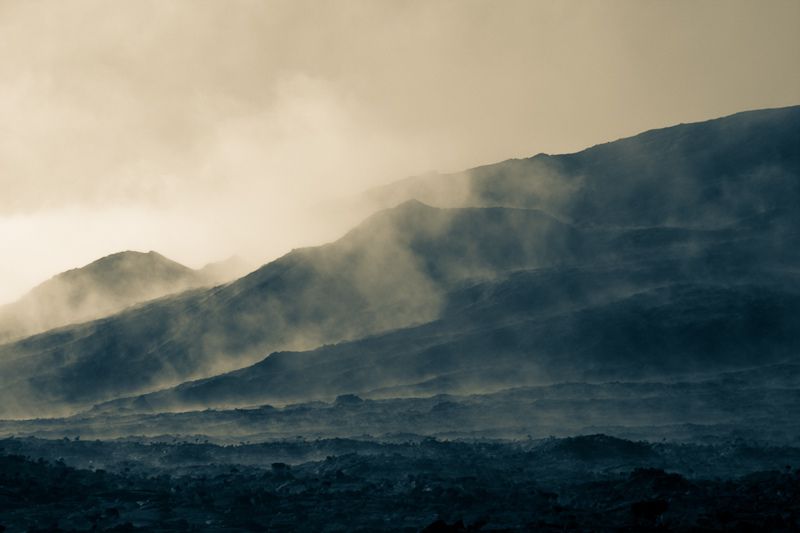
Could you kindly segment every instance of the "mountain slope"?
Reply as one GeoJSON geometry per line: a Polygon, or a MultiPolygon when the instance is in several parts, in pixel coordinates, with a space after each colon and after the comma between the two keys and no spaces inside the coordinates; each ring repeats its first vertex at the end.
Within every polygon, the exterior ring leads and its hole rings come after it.
{"type": "Polygon", "coordinates": [[[5,399],[0,415],[47,413],[57,405],[69,409],[246,365],[262,358],[265,353],[282,349],[303,349],[431,320],[438,315],[444,288],[462,279],[479,276],[493,276],[514,269],[567,263],[583,256],[586,245],[572,228],[536,211],[512,209],[441,210],[413,202],[376,215],[334,243],[320,247],[296,250],[231,284],[204,291],[194,291],[141,306],[109,318],[44,334],[0,347],[0,398],[5,399]]]}
{"type": "Polygon", "coordinates": [[[206,264],[201,268],[196,270],[197,275],[203,280],[205,285],[210,286],[222,284],[237,279],[254,270],[254,266],[238,256],[234,255],[224,260],[206,264]]]}
{"type": "Polygon", "coordinates": [[[437,209],[413,201],[375,215],[331,245],[296,250],[229,285],[167,298],[102,320],[33,337],[0,348],[0,417],[68,412],[107,400],[151,391],[253,364],[272,352],[281,351],[241,374],[221,376],[209,390],[163,400],[166,406],[310,397],[354,390],[503,386],[508,379],[556,381],[574,375],[610,378],[713,370],[796,356],[797,275],[800,270],[799,160],[800,107],[739,114],[710,122],[672,127],[563,156],[541,156],[467,171],[469,200],[482,205],[515,205],[524,207],[437,209]],[[521,277],[503,280],[516,270],[529,272],[521,277]],[[356,341],[317,349],[319,345],[356,341]]]}
{"type": "Polygon", "coordinates": [[[173,261],[155,252],[144,253],[127,251],[106,256],[85,266],[64,272],[37,286],[17,301],[0,307],[0,343],[15,338],[23,337],[68,324],[81,322],[112,314],[134,304],[212,282],[209,277],[173,261]]]}
{"type": "MultiPolygon", "coordinates": [[[[419,394],[415,397],[375,399],[343,394],[327,404],[318,401],[250,409],[222,409],[152,414],[97,410],[66,419],[18,421],[0,421],[0,436],[33,435],[75,445],[75,440],[61,440],[63,436],[80,436],[83,440],[124,438],[134,434],[163,441],[165,435],[196,438],[199,433],[212,439],[231,444],[249,440],[253,442],[295,438],[299,433],[308,439],[370,435],[400,441],[416,440],[414,435],[437,435],[443,438],[518,439],[587,434],[598,431],[635,438],[709,441],[711,437],[733,437],[744,443],[769,440],[790,444],[800,438],[800,420],[793,414],[800,409],[800,364],[766,366],[732,373],[711,374],[695,380],[594,383],[571,382],[554,385],[516,388],[495,392],[463,395],[419,394]]],[[[586,443],[582,456],[600,453],[596,444],[586,443]]],[[[17,446],[27,439],[16,438],[17,446]]]]}
{"type": "Polygon", "coordinates": [[[719,227],[743,218],[775,209],[795,209],[800,188],[800,105],[786,108],[750,111],[708,121],[654,130],[571,154],[555,155],[540,154],[527,159],[509,160],[450,175],[433,175],[411,178],[369,191],[362,200],[367,209],[388,206],[413,198],[438,206],[509,206],[541,209],[564,220],[583,225],[719,227]]]}
{"type": "Polygon", "coordinates": [[[138,397],[111,402],[103,409],[151,412],[331,399],[339,394],[352,393],[382,397],[503,389],[510,386],[577,381],[664,379],[797,360],[800,337],[800,276],[779,274],[760,280],[750,268],[715,268],[711,257],[701,256],[691,260],[660,261],[636,267],[549,269],[516,272],[505,280],[471,284],[448,295],[448,304],[439,319],[430,323],[309,351],[275,353],[251,367],[138,397]]]}

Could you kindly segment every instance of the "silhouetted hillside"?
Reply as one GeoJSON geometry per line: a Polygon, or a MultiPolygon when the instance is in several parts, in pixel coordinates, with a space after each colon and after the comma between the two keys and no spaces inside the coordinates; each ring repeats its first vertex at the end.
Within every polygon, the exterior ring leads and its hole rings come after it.
{"type": "Polygon", "coordinates": [[[39,285],[14,303],[0,307],[0,342],[30,335],[68,324],[77,323],[112,314],[134,304],[203,284],[205,279],[189,268],[170,260],[155,252],[144,253],[128,251],[114,254],[97,260],[85,266],[64,272],[39,285]]]}
{"type": "Polygon", "coordinates": [[[366,196],[367,205],[390,206],[413,197],[433,205],[452,207],[469,206],[509,206],[541,209],[562,219],[583,225],[720,227],[746,217],[781,208],[796,209],[800,186],[800,106],[784,108],[744,112],[718,119],[648,131],[639,135],[600,145],[573,154],[557,155],[540,154],[530,158],[510,160],[450,175],[431,175],[411,178],[370,191],[366,196]]]}
{"type": "MultiPolygon", "coordinates": [[[[359,391],[468,390],[570,379],[627,379],[720,370],[797,358],[799,234],[798,166],[800,107],[744,113],[718,120],[658,130],[564,156],[542,156],[475,169],[461,175],[475,203],[525,206],[437,209],[413,200],[372,216],[333,244],[296,250],[229,285],[166,298],[105,319],[36,336],[0,348],[0,417],[68,412],[107,400],[151,391],[258,363],[254,367],[154,395],[165,408],[274,400],[297,400],[359,391]]],[[[460,199],[450,177],[441,178],[455,201],[460,199]]]]}
{"type": "Polygon", "coordinates": [[[44,334],[0,347],[0,395],[10,399],[2,407],[3,414],[48,412],[58,405],[68,409],[249,364],[278,349],[308,349],[324,343],[353,338],[431,320],[438,316],[446,286],[466,278],[497,275],[514,269],[567,263],[579,259],[585,247],[581,237],[566,225],[536,211],[509,209],[440,210],[413,202],[376,215],[331,245],[297,250],[231,284],[206,291],[195,291],[148,304],[109,318],[44,334]]]}
{"type": "Polygon", "coordinates": [[[786,240],[774,238],[795,225],[795,217],[777,213],[729,229],[711,231],[663,228],[627,230],[573,230],[571,242],[578,243],[568,261],[487,278],[467,278],[447,284],[436,319],[426,324],[303,352],[275,353],[252,367],[131,400],[122,400],[119,404],[150,411],[332,398],[335,394],[378,391],[381,396],[495,389],[531,383],[550,383],[567,380],[652,379],[737,368],[795,359],[800,343],[800,279],[794,266],[798,264],[797,249],[781,245],[786,240]]]}
{"type": "Polygon", "coordinates": [[[211,263],[200,269],[194,270],[169,259],[153,251],[146,253],[127,251],[106,256],[85,266],[64,272],[39,285],[15,302],[0,307],[0,343],[28,336],[62,326],[84,322],[113,314],[135,304],[198,287],[210,287],[235,279],[248,271],[244,262],[235,257],[224,261],[211,263]]]}

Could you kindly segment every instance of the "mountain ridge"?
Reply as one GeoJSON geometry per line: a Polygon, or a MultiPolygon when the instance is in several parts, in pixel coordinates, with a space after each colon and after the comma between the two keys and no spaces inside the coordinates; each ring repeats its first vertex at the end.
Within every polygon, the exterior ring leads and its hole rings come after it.
{"type": "Polygon", "coordinates": [[[217,263],[211,263],[200,269],[195,270],[170,259],[155,251],[143,252],[127,250],[101,257],[85,265],[64,271],[37,285],[16,301],[0,306],[0,344],[42,333],[46,331],[93,320],[114,314],[130,307],[171,294],[205,286],[209,287],[227,281],[231,274],[235,275],[243,269],[242,264],[228,260],[217,263]]]}
{"type": "Polygon", "coordinates": [[[29,397],[25,390],[35,390],[42,409],[55,404],[71,405],[100,400],[141,387],[153,387],[167,380],[179,381],[254,362],[275,349],[302,349],[430,320],[437,316],[442,287],[457,280],[556,261],[561,262],[583,246],[570,228],[538,212],[521,209],[467,209],[447,210],[412,202],[376,215],[332,244],[297,249],[230,284],[161,300],[91,323],[29,338],[0,348],[0,393],[12,387],[14,397],[29,397]],[[79,375],[98,376],[92,387],[76,386],[79,375]],[[529,236],[521,242],[511,227],[529,236]]]}
{"type": "Polygon", "coordinates": [[[787,174],[797,176],[800,172],[800,105],[762,110],[750,110],[710,120],[655,129],[567,154],[543,154],[484,165],[462,172],[411,177],[370,190],[350,209],[371,209],[390,206],[410,198],[417,198],[431,205],[453,207],[478,206],[534,207],[574,224],[634,226],[667,224],[697,227],[719,226],[765,210],[792,206],[790,200],[800,195],[800,183],[785,179],[787,174]],[[772,188],[768,195],[753,193],[754,179],[761,188],[772,188]],[[739,198],[730,195],[737,190],[744,194],[739,198]]]}
{"type": "MultiPolygon", "coordinates": [[[[0,347],[0,397],[24,400],[0,414],[47,414],[54,404],[72,411],[117,398],[160,389],[246,367],[273,352],[285,353],[271,362],[304,360],[299,354],[330,343],[355,342],[380,334],[387,342],[373,347],[374,367],[364,359],[360,374],[330,367],[343,386],[368,387],[370,372],[413,373],[435,362],[450,373],[473,358],[492,361],[492,353],[503,353],[504,362],[557,363],[556,353],[570,354],[573,366],[600,364],[597,371],[630,373],[622,359],[609,366],[598,356],[622,350],[640,363],[665,371],[646,357],[665,358],[670,345],[678,369],[694,365],[680,351],[699,356],[704,342],[713,348],[709,365],[742,364],[759,347],[758,331],[783,335],[778,351],[792,348],[791,339],[784,338],[796,305],[799,223],[796,207],[800,197],[800,107],[778,111],[659,130],[629,142],[618,141],[569,156],[537,156],[535,166],[502,164],[461,174],[473,180],[469,193],[484,205],[435,207],[418,198],[371,216],[335,242],[323,246],[297,249],[230,284],[160,300],[99,321],[0,347]],[[468,297],[447,321],[441,320],[454,303],[453,296],[464,283],[498,283],[516,271],[549,271],[564,273],[550,278],[551,292],[538,280],[511,291],[485,288],[491,298],[472,314],[468,297]],[[585,300],[599,304],[612,296],[609,306],[587,315],[572,309],[556,321],[516,321],[509,313],[529,314],[539,305],[585,300]],[[436,350],[414,352],[425,342],[402,338],[410,326],[456,339],[436,350]],[[656,282],[675,289],[627,305],[628,290],[658,290],[656,282]],[[418,364],[402,366],[396,358],[379,359],[393,350],[411,350],[418,364]],[[576,268],[608,281],[608,287],[581,280],[569,273],[576,268]],[[759,311],[775,318],[771,326],[757,321],[759,311]],[[615,276],[605,278],[601,268],[617,268],[615,276]],[[682,308],[698,327],[680,318],[682,308]],[[92,387],[76,384],[92,375],[92,387]],[[719,335],[730,331],[737,344],[719,335]],[[724,310],[742,304],[739,314],[724,310]],[[716,306],[702,311],[705,300],[716,306]],[[709,288],[708,280],[725,285],[709,288]],[[471,354],[460,362],[458,353],[471,354]]],[[[442,190],[463,201],[444,179],[442,190]]]]}

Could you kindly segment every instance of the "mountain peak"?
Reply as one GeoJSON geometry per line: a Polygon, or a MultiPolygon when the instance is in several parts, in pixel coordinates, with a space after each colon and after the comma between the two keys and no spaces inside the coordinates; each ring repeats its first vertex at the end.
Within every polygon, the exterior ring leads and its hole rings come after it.
{"type": "Polygon", "coordinates": [[[147,262],[156,263],[160,262],[178,265],[178,263],[153,250],[147,252],[143,252],[132,250],[125,250],[107,255],[93,261],[82,268],[97,264],[121,262],[139,262],[143,263],[147,262]]]}
{"type": "Polygon", "coordinates": [[[38,285],[17,301],[0,309],[0,343],[22,336],[26,336],[53,328],[97,318],[119,311],[131,305],[195,287],[209,284],[204,275],[170,259],[155,251],[142,252],[127,250],[107,255],[83,266],[65,271],[38,285]]]}

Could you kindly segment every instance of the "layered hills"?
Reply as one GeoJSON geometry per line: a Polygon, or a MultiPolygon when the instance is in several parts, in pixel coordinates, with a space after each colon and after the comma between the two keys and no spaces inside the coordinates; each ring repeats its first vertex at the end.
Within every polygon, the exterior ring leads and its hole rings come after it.
{"type": "Polygon", "coordinates": [[[32,405],[33,394],[43,410],[55,405],[87,405],[118,396],[250,364],[279,349],[309,348],[428,321],[437,318],[447,287],[461,280],[524,268],[560,264],[580,256],[585,245],[570,227],[536,211],[513,209],[441,210],[411,201],[395,209],[377,214],[339,240],[326,246],[296,250],[233,283],[208,290],[192,291],[137,307],[111,317],[0,346],[0,394],[6,391],[32,405]]]}
{"type": "Polygon", "coordinates": [[[797,360],[800,307],[800,216],[800,107],[743,113],[712,121],[657,130],[572,154],[508,161],[454,175],[418,178],[369,193],[387,205],[413,198],[369,217],[342,238],[327,245],[296,250],[230,284],[169,296],[95,321],[56,330],[0,346],[0,417],[68,414],[106,402],[100,410],[155,411],[328,399],[347,392],[377,397],[495,390],[518,385],[544,385],[569,380],[667,380],[797,360]]]}
{"type": "Polygon", "coordinates": [[[524,159],[514,159],[453,174],[435,174],[410,178],[368,191],[361,200],[362,205],[388,207],[411,198],[441,207],[486,206],[503,206],[541,209],[563,220],[582,225],[718,227],[776,208],[795,209],[800,187],[797,177],[800,171],[800,105],[786,108],[747,111],[718,119],[651,130],[632,137],[598,145],[576,153],[559,155],[540,154],[524,159]]]}
{"type": "Polygon", "coordinates": [[[63,272],[40,284],[15,302],[0,307],[0,343],[28,336],[58,327],[87,321],[116,313],[132,305],[197,287],[210,286],[225,282],[244,273],[242,265],[232,260],[210,264],[202,269],[195,270],[180,264],[152,251],[146,253],[131,251],[125,251],[106,256],[82,267],[63,272]]]}

